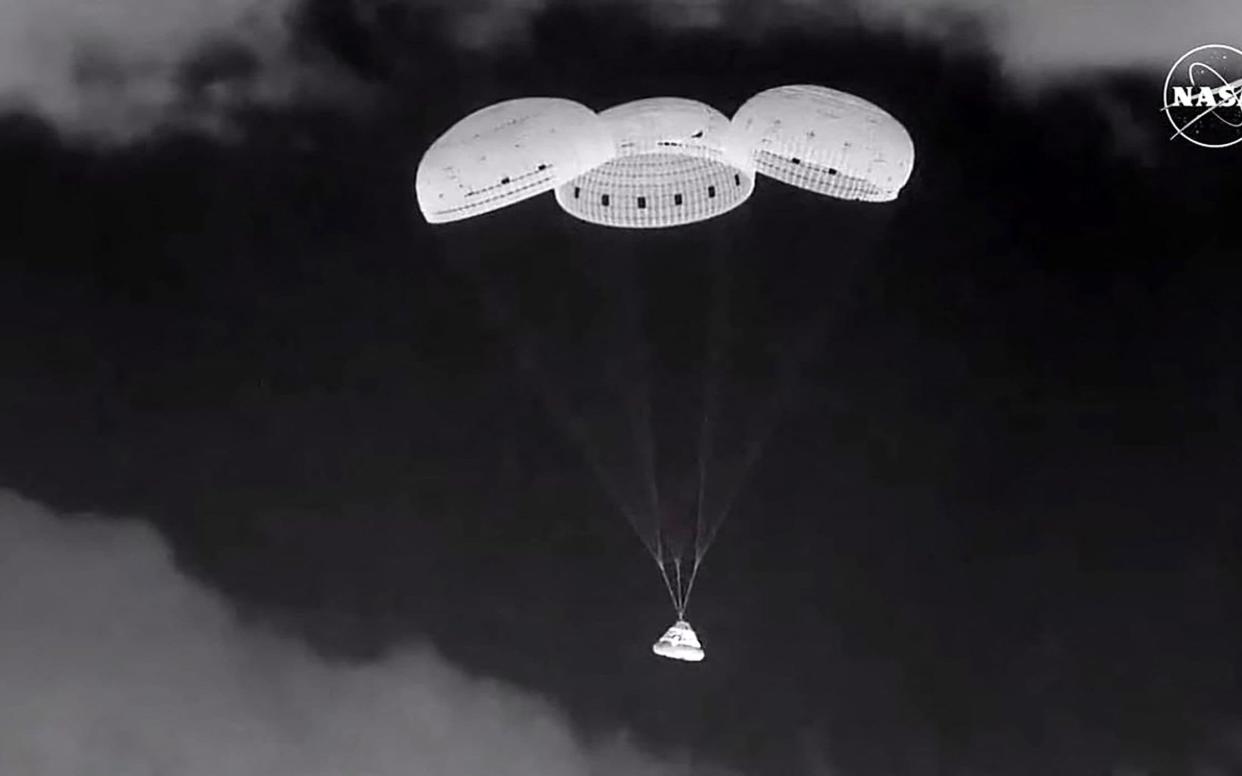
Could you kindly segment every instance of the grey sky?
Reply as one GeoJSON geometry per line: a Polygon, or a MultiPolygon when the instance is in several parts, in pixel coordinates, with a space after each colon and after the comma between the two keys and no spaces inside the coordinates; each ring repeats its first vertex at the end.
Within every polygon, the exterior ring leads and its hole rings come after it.
{"type": "MultiPolygon", "coordinates": [[[[246,94],[215,94],[220,104],[235,99],[278,99],[288,96],[309,75],[288,57],[285,19],[298,0],[42,0],[0,0],[0,105],[20,105],[58,121],[63,127],[125,136],[172,117],[186,119],[188,111],[173,81],[178,66],[207,42],[223,38],[240,41],[260,58],[262,77],[249,81],[246,94]]],[[[1012,0],[870,0],[862,5],[868,18],[931,27],[938,9],[951,8],[981,14],[989,20],[996,43],[1013,73],[1024,76],[1055,74],[1082,67],[1144,65],[1160,71],[1190,47],[1210,42],[1242,43],[1242,14],[1235,0],[1012,0]]],[[[542,0],[476,0],[472,2],[407,0],[449,7],[461,42],[478,47],[515,33],[532,14],[546,6],[542,0]]],[[[746,5],[738,0],[682,0],[678,4],[631,0],[654,10],[667,23],[711,27],[728,23],[730,9],[746,5]]],[[[762,15],[774,21],[839,18],[841,0],[770,0],[762,15]]],[[[210,115],[211,104],[194,108],[210,115]]]]}
{"type": "Polygon", "coordinates": [[[1054,74],[1080,68],[1146,66],[1163,73],[1185,51],[1206,43],[1242,44],[1242,7],[1231,0],[1184,0],[1175,4],[1156,0],[925,0],[875,0],[865,5],[882,7],[905,18],[918,19],[942,6],[983,14],[995,25],[995,43],[1013,71],[1023,75],[1054,74]]]}
{"type": "Polygon", "coordinates": [[[178,66],[209,42],[226,39],[239,42],[268,58],[265,79],[257,88],[271,92],[284,88],[280,82],[289,78],[279,58],[286,39],[282,16],[290,3],[280,0],[265,2],[249,0],[0,0],[0,105],[35,111],[70,129],[108,134],[137,132],[167,118],[181,98],[174,80],[178,66]]]}
{"type": "Polygon", "coordinates": [[[464,673],[429,648],[413,649],[364,666],[325,662],[291,641],[239,626],[224,602],[175,570],[169,548],[151,529],[136,521],[57,517],[40,506],[0,490],[0,687],[0,772],[33,776],[78,776],[85,773],[192,776],[323,776],[345,774],[372,776],[513,774],[517,776],[655,776],[681,772],[675,763],[660,763],[620,737],[600,745],[584,745],[559,709],[530,693],[464,673]]]}

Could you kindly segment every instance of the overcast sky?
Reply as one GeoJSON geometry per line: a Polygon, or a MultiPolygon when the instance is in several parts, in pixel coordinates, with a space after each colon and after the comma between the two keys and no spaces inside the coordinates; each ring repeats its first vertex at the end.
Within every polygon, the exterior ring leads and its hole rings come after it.
{"type": "MultiPolygon", "coordinates": [[[[282,102],[324,91],[319,64],[292,50],[292,21],[303,8],[294,0],[259,2],[252,0],[5,0],[0,6],[0,100],[31,106],[72,128],[124,138],[167,120],[208,122],[218,110],[245,101],[282,102]],[[190,103],[177,76],[185,63],[225,43],[254,70],[250,77],[190,103]]],[[[1242,37],[1236,4],[1228,0],[1186,0],[1174,4],[1152,0],[885,0],[863,3],[848,14],[846,0],[781,0],[756,6],[731,0],[684,0],[680,3],[630,2],[673,27],[726,28],[741,15],[753,33],[756,15],[766,24],[838,23],[859,17],[872,24],[901,24],[924,30],[943,30],[943,9],[952,9],[980,19],[1015,77],[1065,76],[1081,68],[1137,66],[1162,71],[1190,47],[1242,37]]],[[[459,45],[485,49],[522,36],[526,24],[548,4],[545,0],[479,0],[464,3],[430,0],[352,0],[353,13],[368,19],[377,7],[406,3],[445,10],[459,45]]]]}
{"type": "Polygon", "coordinates": [[[327,0],[307,5],[67,3],[7,2],[0,30],[10,112],[0,119],[0,165],[20,197],[0,246],[0,771],[43,776],[344,773],[747,774],[1014,776],[1236,773],[1242,704],[1239,498],[1242,272],[1236,260],[1237,153],[1170,141],[1157,105],[1163,68],[1184,49],[1230,29],[1225,4],[1109,13],[1107,4],[1014,4],[996,39],[1006,62],[1048,73],[1063,65],[1147,64],[1148,72],[1067,79],[1035,100],[1015,99],[1011,69],[965,41],[805,23],[809,5],[705,7],[651,16],[630,7],[369,7],[327,0]],[[659,92],[700,99],[726,112],[772,84],[810,82],[842,88],[882,104],[908,128],[916,146],[915,173],[897,203],[874,206],[828,200],[762,178],[744,208],[696,227],[642,234],[583,226],[545,197],[466,223],[433,228],[418,217],[410,176],[427,144],[470,109],[518,94],[562,95],[598,108],[659,92]],[[714,288],[730,288],[713,487],[742,486],[698,582],[690,615],[708,653],[697,667],[654,658],[649,646],[674,618],[657,572],[572,437],[568,415],[578,415],[610,470],[633,476],[634,406],[650,395],[660,482],[683,488],[694,465],[714,288]],[[749,477],[738,476],[749,433],[771,405],[778,424],[749,477]],[[813,343],[783,404],[778,368],[802,340],[813,343]],[[166,121],[189,132],[146,133],[166,121]]]}
{"type": "Polygon", "coordinates": [[[0,496],[0,671],[4,681],[4,703],[0,705],[0,767],[5,773],[56,776],[101,772],[142,776],[303,776],[509,773],[515,776],[667,776],[684,772],[677,758],[658,760],[632,745],[623,733],[589,742],[572,726],[563,711],[533,691],[469,675],[445,659],[429,644],[411,644],[364,665],[326,661],[291,639],[239,623],[229,603],[178,572],[166,542],[143,522],[83,516],[64,517],[5,491],[0,496]]]}

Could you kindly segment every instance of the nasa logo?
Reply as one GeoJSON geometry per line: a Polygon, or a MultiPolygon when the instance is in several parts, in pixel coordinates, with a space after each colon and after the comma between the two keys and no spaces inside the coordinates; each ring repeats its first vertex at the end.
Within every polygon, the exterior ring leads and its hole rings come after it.
{"type": "Polygon", "coordinates": [[[1242,142],[1242,50],[1222,44],[1210,44],[1195,48],[1183,55],[1171,68],[1165,81],[1163,110],[1174,130],[1171,140],[1180,137],[1196,145],[1207,148],[1225,148],[1242,142]]]}

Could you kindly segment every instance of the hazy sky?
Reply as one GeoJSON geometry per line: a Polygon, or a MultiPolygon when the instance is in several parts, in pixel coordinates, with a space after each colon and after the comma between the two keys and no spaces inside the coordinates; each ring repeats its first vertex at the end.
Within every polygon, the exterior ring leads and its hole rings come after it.
{"type": "Polygon", "coordinates": [[[588,744],[555,705],[533,692],[462,672],[428,645],[411,644],[363,665],[327,662],[293,640],[238,623],[229,604],[176,569],[167,543],[143,522],[83,516],[68,519],[5,491],[0,493],[0,673],[5,691],[0,710],[0,772],[30,776],[77,776],[93,772],[143,776],[375,776],[512,774],[516,776],[667,776],[680,772],[677,760],[659,761],[629,743],[623,731],[588,744]]]}
{"type": "MultiPolygon", "coordinates": [[[[253,20],[241,5],[4,4],[0,38],[20,28],[48,45],[3,46],[9,92],[35,101],[53,121],[0,117],[0,167],[20,195],[0,233],[0,772],[79,776],[474,775],[499,768],[561,776],[739,772],[831,776],[1099,776],[1132,765],[1136,774],[1215,776],[1212,765],[1237,769],[1242,673],[1242,268],[1231,226],[1242,184],[1235,151],[1172,142],[1157,107],[1165,34],[1174,42],[1180,21],[1150,32],[1149,73],[1070,79],[1035,99],[1016,99],[1012,82],[980,51],[878,30],[785,23],[819,11],[741,4],[653,22],[629,6],[361,13],[343,0],[270,7],[253,20]],[[410,178],[431,140],[470,109],[518,94],[551,94],[601,107],[663,91],[731,109],[773,83],[824,83],[881,103],[909,129],[917,150],[914,176],[889,205],[838,202],[762,179],[745,208],[682,230],[634,231],[591,228],[566,216],[548,196],[460,224],[431,227],[419,218],[410,178]],[[690,494],[707,377],[719,378],[710,487],[742,486],[699,580],[690,614],[708,659],[689,667],[650,654],[673,615],[653,563],[565,430],[574,413],[609,471],[626,473],[631,498],[647,473],[635,463],[649,409],[658,480],[690,494]],[[227,138],[183,132],[130,137],[130,146],[90,146],[64,128],[127,133],[167,120],[222,118],[219,101],[267,105],[234,113],[227,138]],[[816,331],[788,399],[771,415],[779,422],[748,478],[736,476],[782,368],[816,331]],[[352,86],[350,111],[308,105],[329,84],[352,86]],[[711,322],[719,288],[729,288],[721,334],[711,322]],[[515,45],[471,49],[501,29],[515,45]]],[[[1071,43],[1080,27],[1031,8],[1007,52],[1071,43]]],[[[1081,63],[1111,63],[1130,48],[1113,44],[1075,49],[1081,63]]],[[[1099,43],[1129,36],[1140,11],[1117,15],[1099,43]]],[[[1204,33],[1220,34],[1229,20],[1204,13],[1204,33]]]]}
{"type": "MultiPolygon", "coordinates": [[[[295,0],[260,2],[249,0],[6,0],[0,3],[0,101],[29,105],[69,127],[124,137],[169,119],[206,121],[237,101],[282,101],[317,89],[322,72],[291,50],[290,20],[303,6],[295,0]],[[181,66],[203,53],[203,46],[229,41],[250,60],[251,78],[231,81],[212,94],[189,102],[177,82],[181,66]]],[[[982,18],[1009,67],[1018,76],[1058,74],[1078,68],[1139,66],[1162,70],[1189,48],[1209,42],[1237,42],[1242,33],[1237,4],[1228,0],[1186,0],[1176,3],[1145,0],[881,0],[859,4],[863,18],[913,25],[916,29],[940,28],[940,9],[956,9],[982,18]]],[[[752,32],[756,12],[768,23],[822,21],[829,24],[843,17],[841,3],[827,0],[779,0],[761,7],[734,0],[687,0],[679,5],[631,0],[667,22],[709,28],[726,25],[741,12],[752,32]]],[[[549,5],[542,0],[479,0],[469,3],[403,0],[414,4],[446,9],[460,44],[484,48],[520,35],[530,17],[549,5]]],[[[362,18],[380,4],[377,0],[356,0],[352,5],[362,18]]]]}

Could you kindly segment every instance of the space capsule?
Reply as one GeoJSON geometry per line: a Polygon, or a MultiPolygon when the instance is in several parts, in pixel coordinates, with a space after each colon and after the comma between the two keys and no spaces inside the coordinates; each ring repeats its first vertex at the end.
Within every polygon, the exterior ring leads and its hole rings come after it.
{"type": "Polygon", "coordinates": [[[689,623],[682,619],[678,619],[651,648],[655,654],[666,658],[691,662],[700,662],[706,656],[697,635],[689,623]]]}

